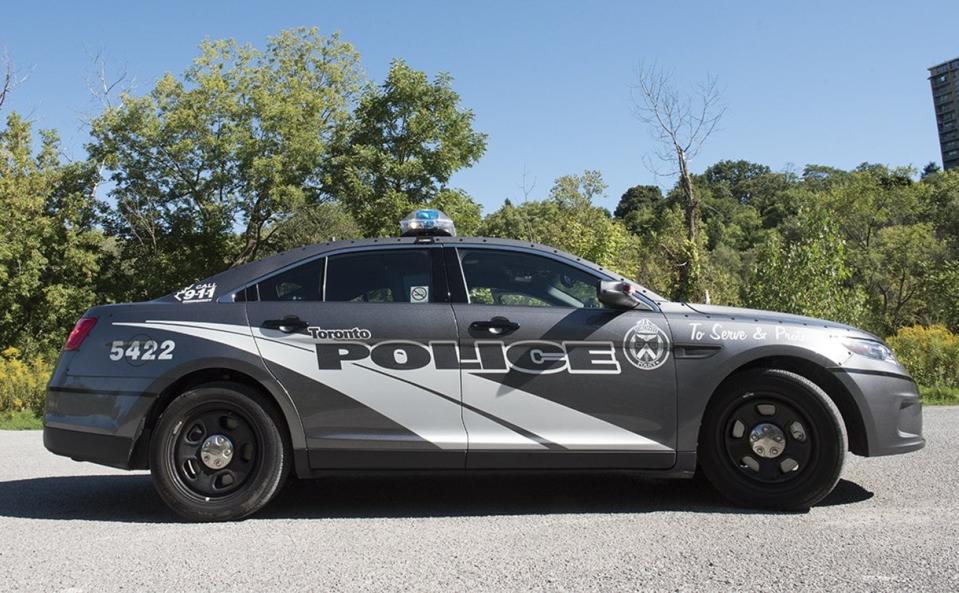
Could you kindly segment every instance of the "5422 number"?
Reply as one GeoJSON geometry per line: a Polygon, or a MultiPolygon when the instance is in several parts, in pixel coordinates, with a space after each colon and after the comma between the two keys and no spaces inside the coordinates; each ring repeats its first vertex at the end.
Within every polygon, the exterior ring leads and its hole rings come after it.
{"type": "Polygon", "coordinates": [[[171,340],[166,340],[161,343],[151,340],[147,340],[141,343],[141,340],[134,340],[128,343],[121,341],[113,341],[111,345],[109,359],[115,361],[119,361],[125,357],[131,360],[147,361],[158,360],[169,360],[173,359],[173,352],[175,348],[175,343],[171,340]]]}

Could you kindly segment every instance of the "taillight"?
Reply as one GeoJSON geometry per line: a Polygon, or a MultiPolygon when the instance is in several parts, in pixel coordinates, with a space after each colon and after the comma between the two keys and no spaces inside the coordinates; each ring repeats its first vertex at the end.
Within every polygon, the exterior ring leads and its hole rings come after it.
{"type": "Polygon", "coordinates": [[[78,349],[89,334],[95,325],[97,320],[95,317],[83,317],[78,320],[69,335],[63,348],[66,352],[78,349]]]}

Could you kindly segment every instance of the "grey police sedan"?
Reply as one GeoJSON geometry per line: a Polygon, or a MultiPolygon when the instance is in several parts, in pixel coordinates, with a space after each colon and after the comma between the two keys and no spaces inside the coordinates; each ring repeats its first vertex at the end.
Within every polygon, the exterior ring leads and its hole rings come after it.
{"type": "Polygon", "coordinates": [[[847,451],[864,457],[904,453],[923,448],[921,406],[915,383],[878,337],[842,324],[780,313],[672,302],[588,261],[537,243],[457,236],[443,213],[424,209],[403,220],[404,237],[327,243],[301,248],[222,272],[155,301],[94,307],[81,318],[67,340],[48,389],[43,442],[55,454],[121,468],[151,470],[158,493],[178,514],[195,521],[242,518],[267,505],[292,473],[304,479],[347,470],[635,470],[652,475],[689,478],[699,469],[731,502],[777,509],[804,509],[823,499],[838,482],[847,451]]]}

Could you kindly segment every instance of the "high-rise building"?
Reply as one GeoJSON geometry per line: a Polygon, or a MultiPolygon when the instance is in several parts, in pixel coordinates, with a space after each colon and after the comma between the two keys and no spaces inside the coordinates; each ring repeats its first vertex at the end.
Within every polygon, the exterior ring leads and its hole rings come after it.
{"type": "Polygon", "coordinates": [[[930,75],[929,79],[931,84],[943,164],[943,169],[947,170],[954,167],[959,167],[959,124],[957,120],[959,116],[959,58],[929,68],[930,75]]]}

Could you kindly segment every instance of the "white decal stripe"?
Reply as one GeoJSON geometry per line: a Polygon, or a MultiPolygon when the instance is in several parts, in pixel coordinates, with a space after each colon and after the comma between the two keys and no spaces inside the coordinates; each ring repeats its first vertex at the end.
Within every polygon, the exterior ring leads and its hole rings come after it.
{"type": "MultiPolygon", "coordinates": [[[[178,333],[216,342],[239,349],[254,355],[259,355],[252,336],[248,334],[244,335],[233,331],[229,331],[184,325],[174,323],[153,321],[147,321],[146,323],[124,322],[114,322],[113,325],[157,329],[178,333]]],[[[235,328],[241,326],[228,326],[235,328]]]]}
{"type": "Polygon", "coordinates": [[[469,450],[480,450],[503,449],[514,450],[518,449],[529,450],[547,450],[546,446],[512,430],[486,417],[464,407],[463,412],[463,418],[467,427],[469,450]]]}
{"type": "MultiPolygon", "coordinates": [[[[294,345],[262,337],[254,340],[249,326],[197,322],[151,321],[144,323],[114,322],[114,325],[160,329],[221,343],[255,355],[313,380],[319,381],[387,417],[441,448],[461,449],[466,446],[465,434],[453,428],[465,421],[472,449],[521,448],[542,449],[544,445],[452,402],[388,376],[371,373],[349,362],[339,371],[319,371],[313,351],[294,345]]],[[[470,373],[462,373],[462,387],[467,404],[566,448],[577,450],[628,450],[673,451],[669,447],[592,416],[524,391],[506,386],[470,373]]],[[[439,372],[431,367],[404,371],[404,378],[444,394],[459,393],[459,372],[439,372]]]]}
{"type": "Polygon", "coordinates": [[[248,336],[252,335],[250,327],[246,325],[227,324],[217,323],[186,321],[160,320],[146,320],[147,323],[171,325],[190,327],[202,328],[225,332],[233,333],[248,336]]]}
{"type": "MultiPolygon", "coordinates": [[[[351,363],[344,364],[342,370],[322,371],[318,369],[315,353],[267,340],[256,340],[262,355],[268,361],[320,382],[389,418],[428,441],[443,449],[466,449],[466,438],[461,417],[461,406],[457,403],[446,400],[417,387],[394,380],[387,376],[369,372],[351,363]]],[[[436,389],[442,393],[448,393],[449,389],[436,389]]],[[[450,380],[456,381],[455,373],[451,373],[450,380]]]]}
{"type": "MultiPolygon", "coordinates": [[[[579,450],[624,450],[673,451],[669,447],[600,419],[522,390],[517,389],[468,373],[462,373],[464,402],[493,416],[520,427],[568,449],[579,450]]],[[[481,426],[473,423],[472,417],[467,417],[467,429],[471,436],[471,448],[485,448],[486,437],[481,426]]]]}
{"type": "Polygon", "coordinates": [[[466,437],[462,427],[461,406],[409,385],[373,374],[349,364],[340,371],[318,371],[315,353],[294,346],[263,339],[254,342],[252,335],[241,335],[235,331],[242,326],[229,326],[221,324],[207,324],[220,327],[194,327],[195,324],[149,321],[145,323],[113,323],[117,325],[165,330],[217,342],[256,355],[310,379],[319,381],[398,423],[425,440],[443,449],[466,449],[466,437]]]}

